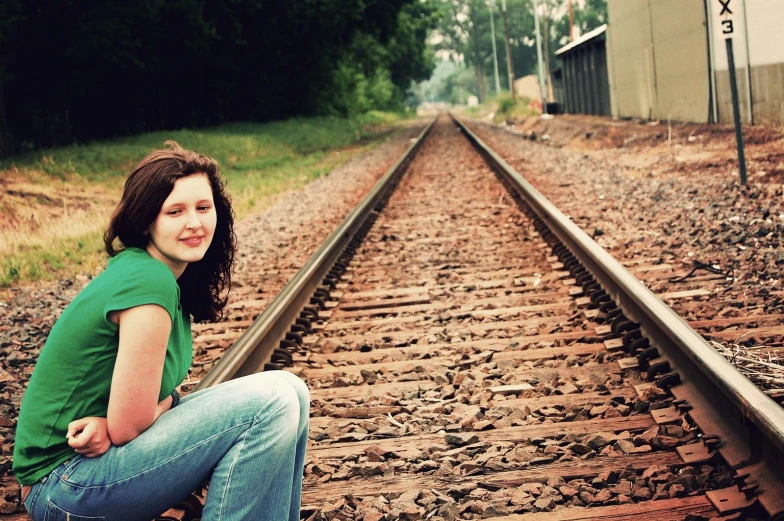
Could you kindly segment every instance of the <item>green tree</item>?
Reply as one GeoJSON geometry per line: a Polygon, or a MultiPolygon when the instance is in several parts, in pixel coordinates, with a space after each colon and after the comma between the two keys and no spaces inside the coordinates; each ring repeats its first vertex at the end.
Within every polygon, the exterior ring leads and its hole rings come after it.
{"type": "Polygon", "coordinates": [[[424,42],[436,19],[432,3],[419,0],[350,0],[278,2],[253,0],[79,0],[51,0],[45,3],[0,0],[0,153],[7,152],[12,134],[20,145],[47,146],[148,130],[188,127],[225,121],[266,120],[302,115],[400,106],[410,83],[428,76],[433,66],[433,55],[424,42]]]}
{"type": "Polygon", "coordinates": [[[438,29],[441,40],[438,46],[439,50],[449,53],[453,60],[464,63],[473,70],[476,79],[477,91],[480,101],[485,101],[487,93],[487,86],[485,66],[492,58],[492,46],[490,34],[489,9],[483,0],[442,0],[440,7],[442,15],[438,29]]]}
{"type": "MultiPolygon", "coordinates": [[[[488,78],[492,78],[493,72],[492,48],[489,4],[493,3],[486,0],[441,0],[440,6],[442,18],[438,28],[438,34],[441,38],[437,48],[448,53],[457,61],[462,61],[473,70],[475,76],[476,92],[483,101],[486,96],[488,78]]],[[[534,45],[534,22],[531,0],[510,0],[506,3],[513,68],[517,77],[535,72],[536,64],[536,51],[534,45]]],[[[508,80],[506,50],[501,12],[500,1],[496,1],[493,9],[499,70],[502,85],[509,89],[508,80]]]]}
{"type": "Polygon", "coordinates": [[[452,104],[466,104],[468,96],[472,93],[478,91],[477,77],[467,69],[458,69],[444,79],[439,95],[440,99],[452,104]]]}
{"type": "Polygon", "coordinates": [[[537,72],[537,59],[535,43],[535,26],[533,12],[533,5],[531,0],[510,0],[507,4],[507,9],[510,31],[511,47],[513,62],[513,69],[517,78],[537,72]]]}
{"type": "MultiPolygon", "coordinates": [[[[436,33],[442,38],[435,49],[449,53],[456,62],[464,62],[474,73],[476,86],[474,92],[484,100],[488,79],[493,80],[492,47],[488,5],[493,0],[431,0],[437,2],[442,17],[436,33]]],[[[534,4],[533,0],[507,0],[507,10],[513,67],[516,77],[537,73],[537,55],[535,43],[534,4]]],[[[556,65],[555,51],[568,42],[569,26],[567,0],[534,0],[540,9],[540,19],[545,65],[549,82],[549,70],[556,65]]],[[[607,22],[607,11],[606,0],[586,0],[582,2],[574,2],[575,23],[583,34],[607,22]]],[[[506,51],[500,12],[500,0],[495,0],[496,46],[498,50],[499,73],[502,85],[508,89],[506,69],[506,51]]],[[[443,92],[454,92],[453,86],[449,86],[443,92]]]]}
{"type": "Polygon", "coordinates": [[[7,66],[9,59],[16,50],[15,47],[21,43],[18,34],[18,29],[23,19],[23,9],[22,2],[18,0],[6,0],[0,3],[0,157],[9,152],[11,148],[11,138],[6,113],[3,92],[4,83],[8,80],[10,73],[7,66]]]}
{"type": "Polygon", "coordinates": [[[431,3],[415,2],[404,6],[398,14],[396,25],[382,37],[363,31],[356,33],[318,97],[319,112],[330,114],[354,114],[372,109],[393,110],[402,110],[411,83],[428,79],[435,66],[434,51],[426,45],[427,37],[436,24],[439,15],[431,3]]]}

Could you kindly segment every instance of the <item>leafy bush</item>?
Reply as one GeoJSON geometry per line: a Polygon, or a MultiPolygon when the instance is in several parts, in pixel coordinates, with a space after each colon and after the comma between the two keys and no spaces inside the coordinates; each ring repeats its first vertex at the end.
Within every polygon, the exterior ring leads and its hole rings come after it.
{"type": "Polygon", "coordinates": [[[378,67],[370,73],[365,72],[361,65],[351,60],[347,59],[341,62],[333,74],[333,84],[320,93],[317,103],[322,114],[353,118],[371,111],[380,111],[399,112],[403,110],[403,92],[392,82],[390,72],[385,67],[378,67]]]}
{"type": "MultiPolygon", "coordinates": [[[[497,96],[496,101],[498,105],[497,113],[503,113],[507,114],[511,112],[514,108],[516,104],[516,100],[512,99],[511,94],[507,92],[503,92],[497,96]]],[[[530,102],[530,100],[527,101],[530,102]]]]}
{"type": "Polygon", "coordinates": [[[497,106],[493,120],[497,122],[508,120],[514,120],[538,115],[539,111],[531,107],[531,98],[520,96],[513,100],[510,93],[506,92],[502,92],[493,101],[497,106]]]}

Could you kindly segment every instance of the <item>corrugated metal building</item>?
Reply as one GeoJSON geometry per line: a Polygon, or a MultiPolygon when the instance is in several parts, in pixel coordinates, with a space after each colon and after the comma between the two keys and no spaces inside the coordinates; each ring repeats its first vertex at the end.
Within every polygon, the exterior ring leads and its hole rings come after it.
{"type": "Polygon", "coordinates": [[[609,77],[614,100],[613,116],[653,119],[671,119],[685,121],[708,122],[710,113],[710,86],[706,12],[703,1],[663,0],[608,0],[609,31],[608,44],[609,77]]]}
{"type": "MultiPolygon", "coordinates": [[[[556,53],[562,62],[560,76],[562,94],[558,100],[567,112],[609,115],[620,117],[700,122],[732,122],[732,111],[725,43],[718,14],[729,0],[607,0],[609,20],[606,30],[599,29],[564,47],[556,53]],[[600,47],[604,49],[606,70],[600,58],[600,47]],[[609,114],[604,108],[605,101],[610,104],[609,114]]],[[[780,28],[784,22],[784,0],[730,0],[735,28],[733,42],[742,118],[744,122],[769,122],[784,123],[784,31],[780,28]]],[[[556,73],[556,92],[559,79],[556,73]]]]}
{"type": "Polygon", "coordinates": [[[562,63],[560,69],[554,76],[554,90],[559,96],[560,108],[563,112],[602,115],[610,115],[610,92],[608,78],[606,51],[606,33],[607,25],[605,24],[557,51],[556,54],[562,63]]]}

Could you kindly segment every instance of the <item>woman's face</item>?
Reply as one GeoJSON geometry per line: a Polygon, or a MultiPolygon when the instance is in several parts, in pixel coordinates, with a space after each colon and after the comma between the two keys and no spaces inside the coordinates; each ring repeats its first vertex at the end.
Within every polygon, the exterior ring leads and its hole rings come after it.
{"type": "Polygon", "coordinates": [[[167,264],[177,278],[181,275],[189,262],[195,262],[202,259],[213,239],[217,219],[211,186],[205,174],[195,174],[176,180],[172,191],[164,202],[157,217],[148,229],[149,241],[146,249],[151,256],[167,264]]]}

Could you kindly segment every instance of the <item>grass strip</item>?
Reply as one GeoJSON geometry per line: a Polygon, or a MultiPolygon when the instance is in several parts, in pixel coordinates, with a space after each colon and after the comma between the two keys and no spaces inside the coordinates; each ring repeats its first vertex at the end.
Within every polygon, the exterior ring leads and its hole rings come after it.
{"type": "Polygon", "coordinates": [[[0,161],[0,173],[4,179],[5,198],[0,197],[0,287],[75,276],[79,273],[95,273],[105,260],[100,237],[113,207],[119,198],[125,176],[146,153],[171,138],[186,147],[214,157],[220,162],[238,218],[260,213],[270,206],[281,193],[299,189],[336,168],[358,154],[377,145],[394,129],[393,125],[400,117],[393,114],[373,112],[352,119],[332,118],[301,118],[264,124],[237,123],[202,129],[150,133],[111,140],[26,153],[0,161]],[[10,197],[25,191],[28,198],[10,197]],[[7,179],[13,179],[13,190],[8,189],[7,179]],[[90,199],[92,193],[101,195],[90,199]]]}
{"type": "Polygon", "coordinates": [[[482,104],[464,108],[464,113],[473,118],[480,119],[485,118],[490,119],[495,123],[499,123],[510,120],[517,121],[530,117],[541,115],[539,108],[532,106],[532,100],[524,96],[519,96],[513,100],[508,92],[503,92],[491,98],[482,104]]]}

